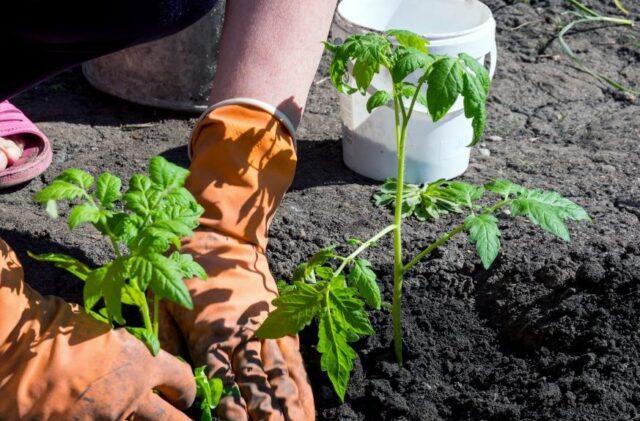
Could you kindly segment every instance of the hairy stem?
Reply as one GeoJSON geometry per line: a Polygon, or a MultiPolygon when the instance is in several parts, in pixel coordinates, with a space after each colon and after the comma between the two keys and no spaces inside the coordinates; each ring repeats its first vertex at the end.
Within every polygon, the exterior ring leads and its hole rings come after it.
{"type": "Polygon", "coordinates": [[[345,258],[342,259],[342,263],[334,272],[334,277],[340,274],[348,264],[350,264],[357,256],[368,248],[374,243],[384,236],[388,233],[395,229],[395,225],[389,225],[359,246],[357,249],[345,258]]]}

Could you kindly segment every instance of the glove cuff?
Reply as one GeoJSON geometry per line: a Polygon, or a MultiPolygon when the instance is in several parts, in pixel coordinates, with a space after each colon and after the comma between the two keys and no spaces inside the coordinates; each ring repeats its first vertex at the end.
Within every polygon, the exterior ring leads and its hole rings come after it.
{"type": "Polygon", "coordinates": [[[199,118],[187,146],[188,148],[188,156],[191,161],[193,157],[192,144],[196,135],[196,131],[201,122],[210,114],[217,109],[226,106],[232,105],[247,106],[260,109],[270,114],[280,122],[288,131],[292,139],[294,149],[297,149],[296,131],[295,127],[287,115],[272,105],[263,101],[251,98],[237,97],[218,102],[209,107],[199,118]]]}

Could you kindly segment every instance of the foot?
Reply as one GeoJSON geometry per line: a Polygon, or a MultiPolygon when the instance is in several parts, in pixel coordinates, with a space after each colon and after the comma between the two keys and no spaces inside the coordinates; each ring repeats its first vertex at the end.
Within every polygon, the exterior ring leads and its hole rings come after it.
{"type": "Polygon", "coordinates": [[[24,143],[22,139],[16,138],[4,138],[0,137],[0,172],[12,165],[19,160],[22,155],[24,147],[24,143]]]}

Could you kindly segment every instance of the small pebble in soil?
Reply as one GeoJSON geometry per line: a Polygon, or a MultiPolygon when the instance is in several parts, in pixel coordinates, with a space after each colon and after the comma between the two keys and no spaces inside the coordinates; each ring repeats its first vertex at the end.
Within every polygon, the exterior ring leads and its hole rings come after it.
{"type": "Polygon", "coordinates": [[[503,139],[503,138],[497,135],[486,136],[486,140],[491,141],[502,141],[503,139]]]}
{"type": "Polygon", "coordinates": [[[489,157],[491,154],[490,150],[486,148],[479,148],[479,152],[481,156],[485,157],[489,157]]]}

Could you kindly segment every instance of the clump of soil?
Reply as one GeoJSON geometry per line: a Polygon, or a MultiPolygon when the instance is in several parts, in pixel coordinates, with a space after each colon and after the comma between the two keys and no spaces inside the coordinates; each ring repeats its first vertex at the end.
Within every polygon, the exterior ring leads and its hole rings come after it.
{"type": "MultiPolygon", "coordinates": [[[[572,244],[559,241],[522,222],[501,218],[503,251],[491,270],[485,271],[461,238],[452,242],[406,276],[404,301],[405,365],[398,368],[391,349],[391,320],[386,311],[371,314],[377,334],[356,344],[360,359],[356,365],[345,403],[339,403],[319,365],[314,330],[303,333],[304,352],[315,392],[320,420],[529,419],[636,419],[640,417],[640,163],[640,106],[633,96],[621,94],[573,68],[554,40],[565,4],[557,0],[524,2],[488,0],[498,24],[499,63],[489,103],[488,132],[463,179],[478,183],[501,176],[526,185],[556,190],[585,207],[595,221],[571,226],[572,244]]],[[[62,251],[99,263],[110,251],[87,229],[69,233],[62,221],[51,222],[29,198],[62,169],[73,166],[96,172],[107,170],[126,176],[142,170],[148,158],[159,153],[186,165],[184,145],[195,119],[189,116],[134,106],[92,91],[75,69],[21,95],[14,101],[54,140],[54,163],[44,176],[22,188],[0,195],[0,235],[16,248],[27,265],[27,279],[41,292],[80,302],[81,287],[68,275],[27,259],[26,252],[62,251]]],[[[366,238],[391,221],[390,211],[375,208],[370,200],[377,184],[351,173],[342,163],[337,98],[325,77],[328,62],[324,59],[299,134],[299,166],[294,184],[273,224],[268,254],[275,277],[289,278],[296,265],[323,246],[355,237],[366,238]]],[[[568,37],[574,49],[594,68],[636,89],[640,88],[638,33],[628,28],[601,27],[568,37]]],[[[409,221],[404,240],[408,253],[414,254],[455,222],[455,217],[428,224],[409,221]]],[[[369,257],[378,272],[384,297],[391,301],[391,244],[388,238],[369,257]]],[[[616,15],[615,7],[589,2],[596,10],[616,15]]],[[[628,1],[633,17],[640,13],[640,5],[628,1]]]]}

